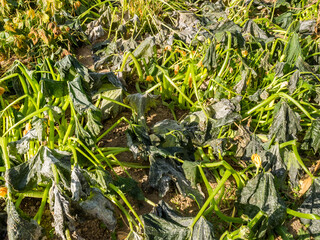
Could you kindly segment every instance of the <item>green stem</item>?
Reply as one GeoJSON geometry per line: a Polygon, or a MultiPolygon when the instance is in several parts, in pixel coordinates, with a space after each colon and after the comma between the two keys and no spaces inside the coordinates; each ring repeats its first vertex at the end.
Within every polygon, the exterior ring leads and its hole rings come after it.
{"type": "Polygon", "coordinates": [[[224,184],[228,179],[231,175],[231,172],[228,170],[227,169],[223,177],[220,182],[219,182],[217,186],[209,196],[208,198],[198,213],[194,219],[193,223],[191,224],[190,229],[194,229],[193,228],[196,223],[204,213],[206,209],[212,201],[213,200],[215,196],[223,186],[224,184]]]}

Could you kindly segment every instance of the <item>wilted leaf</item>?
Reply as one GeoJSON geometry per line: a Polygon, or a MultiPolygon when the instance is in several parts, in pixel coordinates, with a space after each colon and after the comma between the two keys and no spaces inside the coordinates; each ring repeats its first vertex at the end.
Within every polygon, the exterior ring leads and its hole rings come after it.
{"type": "Polygon", "coordinates": [[[288,173],[289,178],[292,185],[295,188],[299,187],[299,180],[300,176],[299,172],[301,169],[301,167],[293,151],[289,151],[286,149],[284,153],[284,161],[286,165],[288,173]]]}
{"type": "Polygon", "coordinates": [[[198,166],[200,163],[198,162],[184,161],[182,165],[183,170],[186,177],[190,182],[192,187],[195,188],[197,183],[198,182],[200,177],[199,175],[198,166]]]}
{"type": "Polygon", "coordinates": [[[114,185],[118,187],[122,192],[129,194],[129,195],[137,200],[142,201],[145,199],[144,195],[141,189],[138,185],[138,184],[134,179],[126,177],[126,178],[120,176],[119,175],[117,179],[114,183],[114,185]]]}
{"type": "Polygon", "coordinates": [[[187,239],[196,240],[212,240],[216,239],[214,235],[213,227],[204,217],[200,217],[200,218],[195,225],[192,232],[189,227],[193,222],[193,217],[181,217],[168,206],[164,201],[160,201],[153,211],[153,212],[142,216],[145,226],[145,233],[148,239],[156,239],[179,240],[183,240],[187,239]]]}
{"type": "Polygon", "coordinates": [[[14,203],[10,200],[8,200],[6,204],[7,218],[7,223],[8,239],[11,240],[29,240],[31,239],[36,240],[41,238],[42,234],[42,228],[38,225],[36,221],[32,219],[30,220],[25,219],[20,216],[15,207],[14,203]]]}
{"type": "Polygon", "coordinates": [[[90,197],[86,200],[80,203],[81,208],[87,213],[93,217],[97,218],[103,222],[109,230],[114,230],[114,229],[116,225],[116,219],[113,213],[114,209],[110,201],[104,197],[100,190],[96,189],[92,189],[92,191],[90,197]]]}
{"type": "MultiPolygon", "coordinates": [[[[123,101],[123,92],[124,92],[122,88],[114,87],[113,85],[109,84],[104,84],[93,97],[93,99],[98,99],[100,95],[107,98],[121,102],[123,101]]],[[[124,108],[118,104],[105,99],[102,99],[99,105],[99,109],[101,109],[102,115],[102,119],[106,119],[117,116],[122,110],[124,108]]]]}
{"type": "Polygon", "coordinates": [[[217,67],[216,56],[215,45],[213,41],[212,41],[207,50],[205,56],[203,60],[203,65],[210,71],[216,68],[217,67]]]}
{"type": "Polygon", "coordinates": [[[78,202],[81,198],[85,198],[89,196],[90,194],[90,187],[86,179],[82,173],[78,165],[75,165],[72,170],[71,175],[71,186],[72,200],[78,202]]]}
{"type": "Polygon", "coordinates": [[[255,217],[257,213],[261,210],[268,215],[268,229],[272,229],[282,224],[286,217],[286,207],[284,201],[279,197],[276,189],[274,183],[274,176],[270,173],[261,173],[256,176],[248,181],[246,185],[242,190],[239,199],[240,207],[245,211],[243,212],[251,218],[255,217]]]}
{"type": "Polygon", "coordinates": [[[268,38],[267,34],[252,20],[250,18],[245,24],[242,31],[243,31],[244,35],[250,35],[256,38],[264,40],[267,40],[268,38]]]}
{"type": "Polygon", "coordinates": [[[145,115],[148,110],[153,106],[155,106],[155,102],[156,96],[153,96],[149,94],[143,94],[137,93],[135,94],[130,94],[130,95],[126,97],[125,102],[126,103],[130,105],[133,109],[134,111],[133,115],[134,119],[134,122],[139,124],[146,128],[147,127],[146,122],[145,115]]]}
{"type": "Polygon", "coordinates": [[[274,137],[275,137],[275,141],[282,142],[280,143],[285,142],[296,139],[297,137],[297,133],[302,130],[301,126],[300,125],[300,118],[299,114],[293,111],[285,101],[283,101],[279,104],[281,104],[280,109],[276,112],[275,113],[272,125],[269,132],[269,137],[270,139],[274,137]]]}
{"type": "Polygon", "coordinates": [[[300,71],[298,70],[294,72],[295,73],[291,75],[288,86],[288,90],[290,95],[292,95],[295,90],[296,90],[296,86],[299,80],[300,76],[300,71]]]}
{"type": "Polygon", "coordinates": [[[287,46],[284,50],[284,53],[282,53],[286,56],[286,60],[290,65],[294,65],[295,64],[297,59],[301,54],[301,49],[299,41],[299,37],[297,33],[293,33],[288,41],[287,46]]]}
{"type": "Polygon", "coordinates": [[[53,217],[54,221],[53,225],[57,234],[64,240],[68,239],[65,235],[65,225],[69,225],[73,227],[75,220],[72,216],[70,212],[71,209],[70,204],[66,196],[63,195],[55,184],[53,184],[50,190],[49,198],[50,200],[50,209],[53,213],[53,217]]]}
{"type": "Polygon", "coordinates": [[[6,177],[7,182],[17,191],[25,191],[32,190],[40,185],[45,186],[53,181],[54,181],[54,174],[52,170],[52,165],[55,165],[59,175],[60,180],[63,184],[65,188],[69,189],[70,183],[71,166],[70,159],[71,155],[67,152],[64,152],[56,150],[52,150],[42,145],[34,157],[30,159],[26,162],[19,165],[11,168],[7,170],[6,177]]]}
{"type": "Polygon", "coordinates": [[[314,119],[316,120],[312,120],[311,125],[307,131],[304,138],[301,148],[305,150],[309,150],[311,147],[313,148],[315,152],[317,152],[320,146],[320,119],[314,119]]]}
{"type": "MultiPolygon", "coordinates": [[[[320,215],[320,207],[319,209],[320,201],[320,178],[315,178],[311,187],[307,193],[305,201],[302,204],[298,210],[300,212],[302,212],[308,214],[315,214],[320,215]]],[[[317,239],[320,235],[320,220],[312,220],[308,219],[300,218],[301,222],[306,225],[309,225],[308,229],[313,236],[317,239]]]]}
{"type": "Polygon", "coordinates": [[[173,182],[176,186],[180,193],[185,196],[192,198],[197,201],[201,205],[203,204],[204,198],[198,190],[191,187],[189,182],[184,175],[182,167],[178,165],[175,161],[169,158],[165,158],[157,154],[153,154],[149,156],[150,165],[149,178],[149,182],[150,186],[158,190],[161,197],[163,197],[168,192],[170,187],[170,183],[173,182]]]}

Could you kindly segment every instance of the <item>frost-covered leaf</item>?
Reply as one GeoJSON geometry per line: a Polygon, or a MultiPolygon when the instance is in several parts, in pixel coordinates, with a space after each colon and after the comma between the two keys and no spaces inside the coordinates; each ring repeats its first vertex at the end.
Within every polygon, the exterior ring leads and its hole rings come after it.
{"type": "Polygon", "coordinates": [[[71,99],[74,109],[81,115],[85,113],[88,109],[95,109],[94,105],[91,103],[89,99],[82,86],[80,75],[77,75],[77,77],[73,79],[74,80],[68,82],[68,85],[69,95],[71,99]]]}
{"type": "Polygon", "coordinates": [[[8,147],[9,153],[12,156],[20,155],[25,154],[28,152],[29,148],[29,142],[33,140],[37,140],[42,141],[44,140],[46,127],[47,123],[47,119],[43,118],[34,117],[31,123],[31,125],[33,128],[29,130],[25,136],[24,136],[19,140],[11,142],[8,143],[8,147]]]}
{"type": "Polygon", "coordinates": [[[88,199],[80,203],[81,208],[87,213],[93,217],[97,218],[103,222],[109,230],[114,230],[114,229],[116,225],[116,219],[114,215],[114,209],[110,201],[106,198],[103,195],[98,189],[92,189],[90,196],[88,199]]]}
{"type": "Polygon", "coordinates": [[[65,227],[67,224],[69,228],[73,228],[74,226],[75,221],[74,217],[70,214],[71,208],[70,203],[67,197],[62,194],[58,187],[54,184],[53,184],[50,190],[49,196],[50,202],[50,209],[52,213],[53,211],[53,218],[54,220],[53,225],[57,234],[64,240],[68,239],[67,238],[65,234],[65,227]]]}
{"type": "Polygon", "coordinates": [[[320,119],[314,119],[316,120],[312,120],[311,126],[310,126],[305,135],[301,148],[305,150],[309,150],[311,147],[313,148],[315,152],[317,152],[320,146],[320,119]]]}
{"type": "Polygon", "coordinates": [[[70,183],[71,166],[70,159],[71,155],[67,152],[49,149],[48,147],[42,146],[38,151],[34,157],[30,159],[26,162],[19,165],[11,168],[7,170],[6,177],[7,182],[17,191],[25,191],[32,190],[40,185],[45,186],[53,181],[54,181],[54,174],[52,169],[53,164],[57,170],[60,180],[63,184],[65,188],[69,189],[70,183]]]}
{"type": "Polygon", "coordinates": [[[213,227],[204,217],[200,217],[200,218],[194,226],[192,233],[189,227],[193,222],[194,219],[191,217],[183,217],[178,214],[169,207],[164,201],[160,201],[158,205],[154,209],[151,213],[142,216],[145,226],[144,231],[148,239],[156,239],[179,240],[183,240],[187,239],[196,240],[213,240],[215,239],[213,227]]]}
{"type": "Polygon", "coordinates": [[[153,126],[151,130],[152,134],[148,135],[150,136],[151,144],[170,153],[173,156],[185,159],[186,160],[193,160],[193,154],[194,148],[191,140],[192,134],[174,120],[167,119],[162,121],[158,122],[153,126]]]}
{"type": "Polygon", "coordinates": [[[288,173],[289,179],[291,183],[293,188],[295,188],[299,187],[299,183],[300,175],[299,171],[301,170],[301,167],[293,151],[290,151],[286,149],[284,153],[284,162],[286,165],[286,166],[288,173]]]}
{"type": "Polygon", "coordinates": [[[271,149],[266,152],[266,161],[263,161],[262,164],[263,168],[264,166],[265,171],[271,170],[271,172],[275,178],[275,183],[281,184],[284,183],[286,176],[286,172],[287,168],[281,156],[280,151],[279,144],[276,144],[272,146],[271,149]]]}
{"type": "Polygon", "coordinates": [[[170,187],[170,183],[173,182],[176,186],[181,195],[187,196],[194,199],[198,201],[201,206],[203,204],[204,198],[198,190],[191,187],[189,182],[186,178],[183,171],[182,167],[178,164],[177,164],[175,160],[161,156],[158,154],[153,154],[149,156],[150,165],[149,178],[149,182],[150,186],[158,190],[161,197],[163,197],[169,191],[170,187]]]}
{"type": "Polygon", "coordinates": [[[126,97],[125,102],[126,103],[132,107],[134,111],[133,115],[134,119],[134,122],[146,127],[146,120],[145,115],[150,108],[155,105],[156,96],[155,96],[148,94],[143,94],[138,93],[134,94],[130,94],[130,95],[126,97]]]}
{"type": "Polygon", "coordinates": [[[302,130],[301,126],[300,125],[300,118],[299,114],[293,111],[288,104],[284,101],[282,101],[279,110],[275,113],[272,125],[269,132],[269,137],[270,139],[274,137],[275,141],[282,142],[286,142],[297,138],[297,136],[298,132],[302,130]]]}
{"type": "Polygon", "coordinates": [[[90,195],[90,187],[87,181],[78,165],[75,165],[72,170],[71,175],[71,186],[72,200],[78,202],[81,198],[85,198],[90,195]]]}
{"type": "Polygon", "coordinates": [[[253,21],[250,18],[245,24],[242,31],[243,31],[244,35],[250,35],[256,38],[264,40],[267,40],[268,38],[267,34],[253,21]]]}
{"type": "Polygon", "coordinates": [[[15,204],[10,200],[8,200],[6,204],[7,218],[7,234],[9,240],[30,240],[30,239],[34,240],[41,239],[42,233],[42,228],[38,225],[36,221],[32,219],[30,220],[25,219],[20,216],[15,207],[15,204]]]}
{"type": "Polygon", "coordinates": [[[89,36],[88,37],[91,42],[92,42],[105,35],[105,32],[101,25],[95,27],[89,32],[89,36]]]}
{"type": "Polygon", "coordinates": [[[286,217],[286,207],[285,203],[279,196],[275,187],[274,182],[274,176],[270,173],[261,173],[256,176],[248,181],[246,185],[242,190],[238,200],[241,208],[244,212],[247,215],[251,218],[255,217],[257,213],[261,210],[268,215],[268,229],[272,229],[282,224],[286,217]]]}
{"type": "Polygon", "coordinates": [[[101,130],[103,127],[101,123],[101,112],[96,110],[97,109],[88,109],[87,114],[87,122],[86,126],[88,127],[88,131],[95,137],[96,137],[100,134],[101,130]]]}
{"type": "Polygon", "coordinates": [[[300,77],[300,71],[298,70],[293,73],[295,74],[292,74],[289,80],[288,89],[290,95],[292,95],[296,89],[296,87],[300,77]]]}
{"type": "MultiPolygon", "coordinates": [[[[320,215],[320,207],[319,209],[320,201],[320,178],[315,178],[317,179],[314,179],[313,183],[310,188],[306,195],[306,198],[298,210],[300,212],[302,212],[308,214],[315,214],[320,215]]],[[[303,224],[310,226],[308,228],[309,231],[316,240],[320,237],[320,220],[312,220],[303,218],[299,218],[303,224]]]]}
{"type": "Polygon", "coordinates": [[[105,192],[109,189],[108,185],[112,182],[112,178],[109,172],[108,172],[102,168],[98,167],[98,168],[93,171],[95,172],[86,172],[88,171],[83,172],[88,182],[90,182],[90,185],[103,190],[105,192]]]}
{"type": "Polygon", "coordinates": [[[307,20],[300,22],[299,33],[302,34],[306,35],[310,35],[315,33],[316,24],[316,20],[312,19],[311,20],[307,20]]]}
{"type": "MultiPolygon", "coordinates": [[[[315,178],[317,179],[314,179],[312,184],[308,192],[307,193],[306,198],[298,210],[299,212],[315,214],[320,215],[320,207],[319,209],[320,201],[320,178],[315,178]]],[[[320,237],[320,220],[314,220],[302,218],[300,218],[301,222],[304,224],[309,226],[308,229],[312,236],[318,239],[317,237],[320,237]]]]}

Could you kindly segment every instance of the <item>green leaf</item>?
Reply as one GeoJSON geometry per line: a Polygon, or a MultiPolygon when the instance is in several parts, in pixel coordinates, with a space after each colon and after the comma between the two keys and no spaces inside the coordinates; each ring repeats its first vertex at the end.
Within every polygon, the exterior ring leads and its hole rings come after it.
{"type": "Polygon", "coordinates": [[[184,163],[182,165],[183,170],[186,177],[191,183],[191,186],[194,188],[196,188],[196,185],[199,181],[200,177],[199,173],[198,166],[200,163],[198,162],[184,161],[184,163]]]}
{"type": "Polygon", "coordinates": [[[272,125],[269,131],[269,137],[270,139],[274,137],[275,141],[282,142],[280,143],[285,142],[296,139],[297,137],[298,132],[302,130],[301,126],[300,125],[300,118],[299,114],[293,111],[285,101],[280,102],[280,109],[277,111],[275,113],[272,125]]]}
{"type": "Polygon", "coordinates": [[[301,49],[299,41],[299,36],[297,33],[293,33],[289,39],[286,47],[283,53],[285,56],[286,62],[290,64],[290,65],[294,65],[296,62],[296,61],[301,54],[301,49]]]}
{"type": "Polygon", "coordinates": [[[129,195],[137,200],[142,201],[145,199],[144,195],[141,189],[138,185],[138,184],[134,179],[130,178],[118,176],[118,177],[114,183],[114,185],[118,187],[122,192],[129,194],[129,195]]]}
{"type": "Polygon", "coordinates": [[[203,60],[203,65],[210,71],[216,68],[217,66],[216,56],[215,45],[213,41],[212,41],[207,50],[205,56],[203,60]]]}

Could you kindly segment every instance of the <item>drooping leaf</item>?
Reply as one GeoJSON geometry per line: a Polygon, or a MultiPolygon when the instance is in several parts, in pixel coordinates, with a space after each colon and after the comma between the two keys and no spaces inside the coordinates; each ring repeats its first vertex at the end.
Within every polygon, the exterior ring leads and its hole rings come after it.
{"type": "Polygon", "coordinates": [[[114,185],[118,187],[122,192],[129,194],[129,195],[137,200],[142,201],[145,199],[144,195],[141,189],[138,185],[138,184],[134,179],[126,177],[126,178],[120,176],[119,175],[117,179],[114,183],[114,185]]]}
{"type": "Polygon", "coordinates": [[[297,133],[302,130],[301,126],[300,125],[300,118],[299,114],[293,111],[288,104],[284,101],[282,101],[279,110],[275,113],[272,125],[269,132],[269,137],[270,139],[274,137],[276,141],[281,142],[285,142],[296,139],[297,137],[297,133]]]}
{"type": "Polygon", "coordinates": [[[81,198],[85,198],[89,196],[90,194],[90,187],[86,179],[83,174],[78,165],[75,165],[72,170],[71,175],[71,187],[70,185],[72,196],[72,200],[78,202],[81,198]]]}
{"type": "Polygon", "coordinates": [[[190,182],[192,187],[195,188],[197,183],[198,182],[200,178],[198,168],[199,162],[184,161],[184,163],[182,165],[183,170],[186,177],[190,182]]]}
{"type": "Polygon", "coordinates": [[[134,122],[146,127],[146,123],[145,114],[152,106],[155,106],[155,102],[156,96],[153,96],[149,94],[143,94],[137,93],[135,94],[130,94],[130,95],[126,97],[125,102],[130,105],[133,109],[134,111],[133,115],[134,119],[134,122]]]}
{"type": "Polygon", "coordinates": [[[299,183],[300,175],[299,171],[301,170],[301,167],[293,151],[290,151],[286,149],[284,153],[284,162],[286,165],[286,166],[288,173],[289,179],[291,183],[293,188],[295,188],[299,187],[299,183]]]}
{"type": "Polygon", "coordinates": [[[36,221],[32,219],[30,220],[25,219],[20,216],[15,207],[15,204],[10,200],[8,200],[6,204],[7,218],[7,223],[8,239],[11,240],[28,240],[32,239],[36,240],[41,239],[42,235],[42,228],[38,225],[36,221]]]}
{"type": "Polygon", "coordinates": [[[289,80],[288,89],[290,95],[292,95],[296,89],[296,87],[300,77],[300,71],[298,70],[294,72],[294,75],[293,73],[289,80]]]}
{"type": "Polygon", "coordinates": [[[214,233],[212,225],[203,217],[200,218],[195,225],[192,232],[189,227],[193,221],[193,217],[182,217],[170,208],[164,201],[160,201],[158,205],[154,209],[151,213],[142,216],[145,226],[145,233],[148,239],[157,239],[180,240],[190,239],[193,240],[212,240],[216,239],[214,233]]]}
{"type": "Polygon", "coordinates": [[[64,240],[68,239],[67,238],[65,234],[65,227],[67,224],[69,228],[74,226],[75,222],[75,221],[74,217],[70,214],[71,208],[70,203],[67,197],[61,193],[61,192],[58,187],[54,184],[53,184],[50,190],[49,196],[50,202],[50,209],[52,213],[53,211],[53,221],[54,219],[53,225],[57,234],[64,240]]]}
{"type": "MultiPolygon", "coordinates": [[[[104,84],[93,97],[93,99],[98,99],[100,95],[107,98],[121,102],[123,101],[123,92],[124,92],[122,88],[114,87],[113,85],[109,84],[104,84]]],[[[102,119],[107,119],[113,117],[115,117],[122,111],[123,107],[118,104],[108,100],[104,99],[103,98],[100,102],[99,106],[98,106],[102,113],[102,119]]]]}
{"type": "Polygon", "coordinates": [[[304,138],[301,148],[305,150],[309,150],[311,147],[313,148],[315,152],[317,152],[320,146],[320,119],[315,119],[317,120],[312,120],[311,125],[307,131],[304,138]]]}
{"type": "Polygon", "coordinates": [[[203,65],[210,71],[216,68],[217,66],[216,56],[215,45],[213,41],[212,41],[207,50],[205,56],[203,60],[203,65]]]}
{"type": "Polygon", "coordinates": [[[182,195],[190,197],[197,201],[201,205],[203,204],[204,198],[198,190],[191,187],[189,182],[184,175],[182,167],[177,164],[173,159],[163,157],[158,154],[153,154],[149,156],[150,165],[149,178],[149,182],[150,186],[158,190],[161,197],[163,197],[169,191],[170,187],[170,183],[173,182],[176,186],[179,191],[182,195]]]}
{"type": "Polygon", "coordinates": [[[100,134],[101,130],[103,127],[101,123],[101,112],[96,110],[97,109],[88,109],[87,114],[87,122],[86,126],[88,127],[88,131],[90,132],[92,136],[96,137],[100,134]]]}
{"type": "Polygon", "coordinates": [[[246,185],[242,190],[240,196],[238,200],[241,208],[244,212],[247,215],[251,218],[255,217],[260,210],[266,213],[268,217],[268,229],[272,230],[274,228],[282,224],[286,217],[286,206],[283,200],[279,196],[275,187],[274,182],[274,176],[270,173],[261,173],[256,176],[248,181],[246,185]]]}
{"type": "Polygon", "coordinates": [[[58,173],[61,182],[65,188],[69,189],[70,183],[71,166],[70,159],[71,155],[67,152],[49,149],[48,147],[42,146],[38,151],[34,157],[30,159],[26,162],[14,167],[9,169],[6,174],[6,179],[9,184],[17,191],[26,191],[31,190],[35,188],[40,185],[45,186],[53,181],[54,181],[54,174],[52,169],[54,165],[58,173]]]}
{"type": "Polygon", "coordinates": [[[250,35],[256,38],[264,40],[267,40],[268,38],[267,34],[253,21],[250,18],[245,24],[242,31],[243,31],[244,35],[250,35]]]}
{"type": "Polygon", "coordinates": [[[93,217],[97,218],[103,222],[109,230],[114,230],[114,229],[116,225],[116,219],[114,215],[114,209],[110,201],[106,198],[103,195],[98,189],[92,189],[90,196],[88,199],[80,203],[81,208],[87,213],[93,217]]]}
{"type": "Polygon", "coordinates": [[[288,63],[291,65],[295,64],[297,59],[301,54],[301,49],[299,41],[299,37],[297,33],[293,33],[289,39],[286,47],[283,54],[285,55],[287,63],[288,63]]]}
{"type": "MultiPolygon", "coordinates": [[[[309,190],[306,195],[306,198],[298,210],[300,212],[302,212],[308,214],[315,214],[320,215],[320,207],[319,209],[320,201],[320,178],[315,178],[317,179],[314,179],[312,184],[309,190]]],[[[306,225],[308,225],[308,229],[309,231],[316,240],[320,237],[320,220],[313,220],[302,218],[300,218],[301,222],[306,225]]]]}

